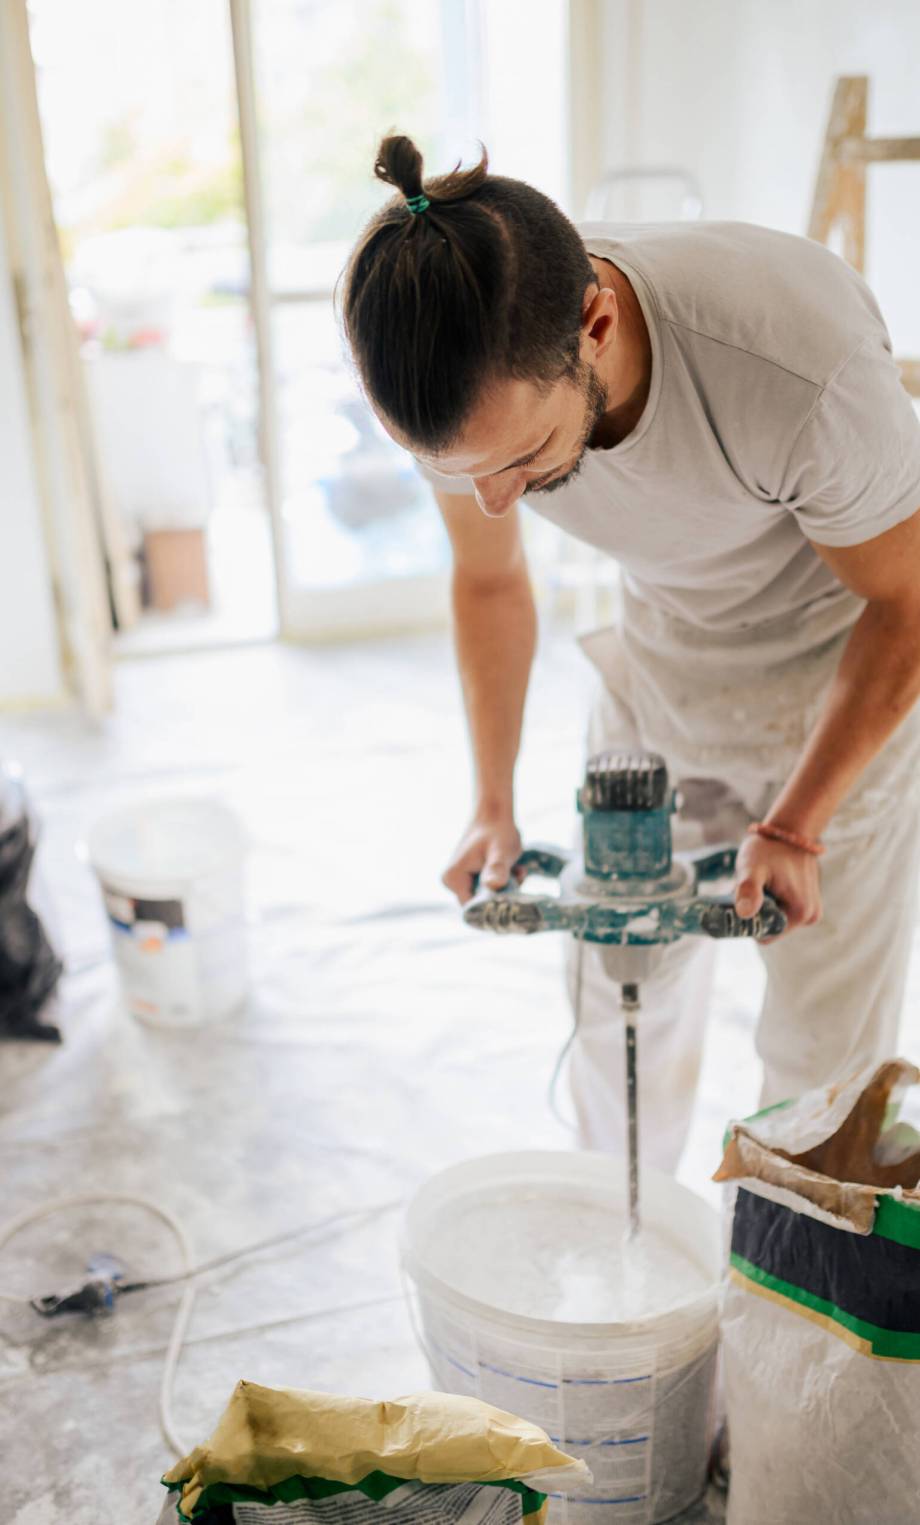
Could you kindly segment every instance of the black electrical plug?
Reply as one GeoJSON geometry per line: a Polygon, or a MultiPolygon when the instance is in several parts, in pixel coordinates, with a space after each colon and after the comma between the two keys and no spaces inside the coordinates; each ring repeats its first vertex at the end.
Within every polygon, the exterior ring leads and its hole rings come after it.
{"type": "Polygon", "coordinates": [[[89,1279],[78,1287],[66,1293],[34,1298],[30,1300],[33,1309],[47,1318],[66,1312],[82,1312],[94,1314],[107,1314],[114,1311],[115,1299],[122,1288],[120,1284],[124,1281],[125,1269],[120,1261],[108,1254],[100,1254],[93,1257],[88,1264],[89,1279]]]}

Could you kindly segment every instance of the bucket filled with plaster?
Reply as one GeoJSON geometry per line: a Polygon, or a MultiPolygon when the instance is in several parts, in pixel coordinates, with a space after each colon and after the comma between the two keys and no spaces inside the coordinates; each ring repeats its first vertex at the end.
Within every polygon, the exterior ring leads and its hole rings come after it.
{"type": "Polygon", "coordinates": [[[247,985],[244,912],[244,841],[236,816],[217,800],[174,798],[144,801],[111,813],[96,824],[88,840],[88,855],[100,883],[111,932],[114,954],[127,1007],[138,1018],[179,1027],[219,1020],[235,1012],[245,1000],[247,985]]]}
{"type": "Polygon", "coordinates": [[[665,1521],[693,1503],[704,1490],[713,1427],[721,1253],[719,1216],[701,1199],[658,1171],[643,1171],[643,1228],[634,1242],[625,1243],[627,1212],[617,1161],[591,1153],[529,1152],[487,1156],[446,1169],[421,1187],[409,1206],[403,1230],[403,1261],[417,1303],[418,1330],[437,1388],[478,1397],[538,1424],[568,1453],[588,1463],[594,1484],[556,1499],[550,1515],[564,1525],[665,1521]]]}

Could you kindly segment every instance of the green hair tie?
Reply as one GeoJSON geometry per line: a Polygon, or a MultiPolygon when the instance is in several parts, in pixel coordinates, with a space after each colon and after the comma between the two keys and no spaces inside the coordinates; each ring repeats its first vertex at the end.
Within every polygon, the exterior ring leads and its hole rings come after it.
{"type": "Polygon", "coordinates": [[[421,194],[410,198],[406,198],[406,204],[411,213],[416,214],[423,212],[429,207],[430,203],[428,198],[421,194]]]}

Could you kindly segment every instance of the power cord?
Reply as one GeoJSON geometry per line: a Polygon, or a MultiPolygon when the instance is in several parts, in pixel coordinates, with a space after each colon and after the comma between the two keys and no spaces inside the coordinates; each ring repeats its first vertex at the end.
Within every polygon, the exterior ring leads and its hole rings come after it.
{"type": "Polygon", "coordinates": [[[547,1088],[547,1103],[554,1118],[570,1133],[576,1134],[578,1130],[577,1122],[564,1116],[558,1106],[558,1088],[565,1064],[578,1034],[581,1018],[581,1000],[584,953],[584,940],[576,936],[575,975],[575,995],[573,1003],[573,1022],[569,1033],[556,1059],[547,1088]]]}
{"type": "MultiPolygon", "coordinates": [[[[177,1437],[172,1414],[172,1401],[175,1376],[194,1303],[198,1277],[245,1257],[310,1234],[322,1237],[324,1231],[345,1231],[402,1206],[401,1199],[333,1214],[193,1266],[190,1242],[181,1224],[167,1209],[143,1196],[108,1192],[77,1194],[58,1198],[19,1214],[0,1229],[0,1252],[19,1231],[58,1212],[78,1207],[112,1204],[139,1207],[152,1213],[171,1230],[180,1250],[184,1269],[169,1276],[147,1278],[123,1285],[109,1277],[96,1277],[65,1297],[31,1298],[0,1291],[1,1302],[30,1307],[46,1316],[69,1310],[95,1311],[112,1306],[115,1296],[186,1282],[171,1331],[160,1384],[158,1412],[162,1435],[177,1457],[185,1456],[191,1448],[177,1437]]],[[[394,1300],[391,1295],[355,1303],[356,1310],[394,1300]]],[[[351,1311],[348,1304],[319,1312],[340,1313],[351,1311]]]]}

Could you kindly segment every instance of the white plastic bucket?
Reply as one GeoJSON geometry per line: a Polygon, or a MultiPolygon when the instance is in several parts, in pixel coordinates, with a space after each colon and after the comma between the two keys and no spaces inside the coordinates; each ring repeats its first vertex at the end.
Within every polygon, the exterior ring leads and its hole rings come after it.
{"type": "Polygon", "coordinates": [[[567,1205],[582,1202],[593,1212],[608,1205],[625,1222],[622,1162],[598,1154],[582,1152],[528,1152],[487,1156],[449,1168],[429,1180],[410,1202],[403,1228],[402,1259],[417,1299],[421,1339],[437,1389],[476,1396],[540,1425],[568,1453],[587,1462],[594,1484],[553,1500],[549,1516],[563,1525],[663,1522],[692,1504],[704,1491],[713,1428],[721,1254],[719,1217],[707,1203],[657,1170],[642,1171],[642,1221],[660,1229],[694,1261],[706,1290],[658,1314],[627,1323],[579,1323],[524,1317],[470,1297],[432,1269],[432,1259],[443,1267],[445,1248],[457,1244],[459,1213],[479,1198],[501,1199],[507,1223],[508,1255],[514,1257],[516,1203],[539,1199],[567,1205]]]}
{"type": "Polygon", "coordinates": [[[244,844],[239,824],[231,811],[214,799],[170,798],[144,801],[119,810],[101,819],[89,834],[88,855],[100,883],[111,930],[113,949],[127,1007],[139,1019],[178,1027],[198,1025],[228,1017],[244,1003],[247,989],[243,880],[244,844]]]}

